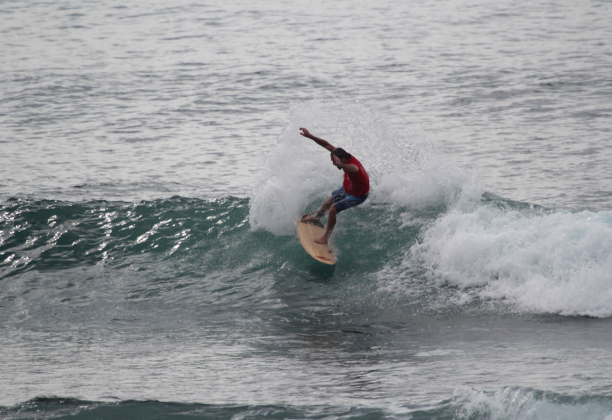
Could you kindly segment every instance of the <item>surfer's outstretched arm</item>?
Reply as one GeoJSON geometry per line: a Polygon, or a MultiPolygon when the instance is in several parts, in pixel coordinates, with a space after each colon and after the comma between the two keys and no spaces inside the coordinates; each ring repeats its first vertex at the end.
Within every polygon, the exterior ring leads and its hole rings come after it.
{"type": "Polygon", "coordinates": [[[301,132],[300,134],[305,137],[309,138],[313,140],[319,145],[323,147],[329,151],[332,152],[336,149],[335,147],[325,140],[314,136],[310,134],[308,130],[304,128],[300,128],[301,132]]]}

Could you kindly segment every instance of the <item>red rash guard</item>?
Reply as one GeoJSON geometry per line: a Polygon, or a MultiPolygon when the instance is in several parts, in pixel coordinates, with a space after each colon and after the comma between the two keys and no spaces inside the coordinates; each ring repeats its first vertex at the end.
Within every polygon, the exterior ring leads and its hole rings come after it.
{"type": "Polygon", "coordinates": [[[348,164],[356,165],[358,168],[358,172],[352,173],[348,171],[344,170],[344,177],[343,188],[347,194],[357,197],[367,195],[369,192],[369,178],[367,173],[361,163],[356,158],[352,156],[348,162],[348,164]]]}

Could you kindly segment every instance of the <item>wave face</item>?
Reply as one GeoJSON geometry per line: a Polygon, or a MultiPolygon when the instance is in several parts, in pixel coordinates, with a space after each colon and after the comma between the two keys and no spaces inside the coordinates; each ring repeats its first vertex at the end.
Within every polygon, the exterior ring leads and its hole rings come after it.
{"type": "MultiPolygon", "coordinates": [[[[555,211],[505,200],[486,194],[479,197],[472,192],[458,194],[454,202],[444,191],[437,191],[441,199],[435,206],[402,205],[397,203],[408,198],[397,199],[378,190],[361,208],[341,213],[334,239],[340,267],[359,284],[375,287],[380,298],[394,296],[413,297],[405,303],[418,302],[426,294],[430,311],[448,306],[477,304],[492,309],[496,301],[503,310],[605,317],[612,316],[612,212],[555,211]]],[[[287,264],[294,266],[311,263],[294,236],[294,221],[301,210],[296,208],[291,215],[285,206],[277,210],[288,215],[286,220],[273,209],[261,217],[264,221],[277,220],[268,230],[252,228],[249,219],[260,217],[246,199],[197,200],[177,198],[135,204],[102,202],[72,203],[49,201],[15,200],[2,205],[0,268],[4,284],[3,299],[10,306],[25,293],[43,294],[55,302],[87,302],[91,293],[100,293],[86,278],[107,269],[120,274],[122,286],[111,291],[113,299],[160,296],[178,288],[195,273],[256,271],[268,274],[287,264]],[[60,276],[64,270],[89,272],[84,278],[73,279],[52,293],[39,283],[41,275],[60,276]],[[140,284],[145,270],[148,276],[142,285],[131,289],[129,283],[140,284]]],[[[319,202],[316,198],[305,206],[314,209],[319,202]]]]}
{"type": "MultiPolygon", "coordinates": [[[[402,205],[379,191],[360,208],[342,214],[334,237],[341,268],[357,278],[357,283],[376,286],[381,295],[390,292],[404,296],[435,293],[439,300],[429,300],[432,309],[447,305],[496,301],[507,310],[605,317],[612,316],[612,212],[576,212],[554,211],[504,200],[487,194],[480,196],[461,194],[447,207],[442,200],[437,206],[402,205]]],[[[58,275],[64,270],[105,270],[128,272],[136,279],[140,273],[159,267],[160,275],[176,265],[178,270],[167,289],[172,291],[186,277],[196,271],[205,273],[256,269],[270,272],[288,263],[294,265],[309,262],[294,235],[294,224],[272,211],[261,218],[276,221],[268,232],[250,227],[249,218],[259,217],[246,199],[197,200],[178,198],[135,204],[98,202],[76,203],[16,200],[3,205],[1,271],[5,282],[17,282],[5,291],[4,299],[10,302],[29,289],[29,281],[43,274],[58,275]]],[[[87,282],[72,281],[65,290],[54,292],[60,301],[87,300],[87,282]]],[[[149,279],[142,290],[124,289],[130,299],[161,294],[163,289],[149,279]]],[[[314,198],[308,205],[313,210],[319,202],[314,198]]],[[[437,191],[441,198],[451,200],[443,191],[437,191]]],[[[300,209],[288,215],[295,221],[300,209]]]]}

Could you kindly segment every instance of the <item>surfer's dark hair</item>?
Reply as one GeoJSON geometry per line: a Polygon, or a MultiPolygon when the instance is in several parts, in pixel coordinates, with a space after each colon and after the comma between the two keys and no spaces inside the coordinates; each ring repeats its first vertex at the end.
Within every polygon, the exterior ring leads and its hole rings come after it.
{"type": "Polygon", "coordinates": [[[353,156],[344,150],[345,149],[339,148],[337,148],[331,153],[341,159],[345,158],[349,159],[353,156]]]}

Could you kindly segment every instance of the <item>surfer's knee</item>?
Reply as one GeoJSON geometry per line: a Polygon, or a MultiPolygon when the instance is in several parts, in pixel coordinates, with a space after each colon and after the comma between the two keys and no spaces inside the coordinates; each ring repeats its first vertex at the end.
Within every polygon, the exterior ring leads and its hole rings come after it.
{"type": "Polygon", "coordinates": [[[336,215],[338,211],[337,210],[335,206],[336,205],[332,205],[329,210],[329,215],[331,216],[333,212],[334,217],[336,215]]]}

